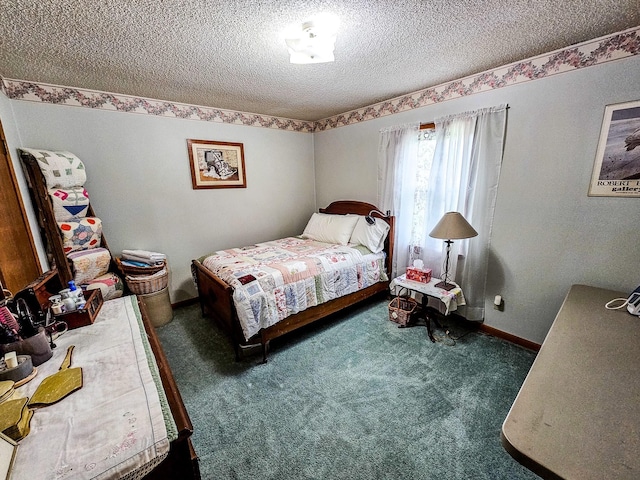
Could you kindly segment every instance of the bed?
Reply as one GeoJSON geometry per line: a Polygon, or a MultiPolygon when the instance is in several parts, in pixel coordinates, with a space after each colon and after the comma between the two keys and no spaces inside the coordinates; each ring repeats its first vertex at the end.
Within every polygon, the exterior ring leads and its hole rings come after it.
{"type": "Polygon", "coordinates": [[[244,247],[220,251],[192,260],[192,271],[198,292],[203,316],[209,316],[221,326],[233,343],[237,360],[246,347],[260,345],[265,363],[270,341],[303,326],[324,318],[345,308],[388,290],[391,260],[393,255],[394,217],[380,212],[378,208],[370,203],[354,201],[335,201],[312,216],[302,235],[244,247]]]}

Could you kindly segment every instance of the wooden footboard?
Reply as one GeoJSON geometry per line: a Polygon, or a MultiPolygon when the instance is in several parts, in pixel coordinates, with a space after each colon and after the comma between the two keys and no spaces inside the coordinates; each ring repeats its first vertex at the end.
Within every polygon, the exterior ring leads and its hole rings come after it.
{"type": "MultiPolygon", "coordinates": [[[[364,289],[309,308],[303,311],[288,317],[272,326],[261,330],[259,334],[247,341],[244,337],[236,312],[232,296],[233,292],[232,287],[208,270],[197,260],[192,260],[192,269],[197,285],[200,303],[203,315],[212,317],[230,337],[233,342],[237,358],[239,358],[240,346],[245,345],[258,344],[262,345],[264,359],[266,362],[266,349],[269,341],[294,330],[330,315],[382,292],[388,291],[388,281],[381,282],[364,289]]],[[[354,201],[341,201],[334,202],[324,209],[320,209],[320,213],[369,215],[373,210],[379,212],[373,215],[377,221],[386,221],[390,226],[390,231],[385,243],[386,261],[386,271],[389,272],[393,254],[394,220],[393,216],[383,214],[372,204],[354,201]]]]}
{"type": "Polygon", "coordinates": [[[192,260],[192,272],[197,285],[198,292],[201,309],[203,316],[209,316],[229,335],[233,342],[237,358],[239,354],[239,345],[246,344],[236,312],[233,300],[233,288],[204,267],[198,260],[192,260]]]}

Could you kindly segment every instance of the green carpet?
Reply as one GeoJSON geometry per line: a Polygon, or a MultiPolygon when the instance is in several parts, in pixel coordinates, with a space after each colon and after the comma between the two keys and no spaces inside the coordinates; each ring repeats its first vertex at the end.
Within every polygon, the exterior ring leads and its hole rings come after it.
{"type": "MultiPolygon", "coordinates": [[[[387,300],[376,300],[273,342],[267,365],[259,364],[260,354],[235,362],[232,346],[210,319],[201,317],[198,304],[177,309],[173,321],[157,330],[194,427],[193,441],[203,479],[526,479],[539,478],[512,459],[500,444],[500,427],[535,357],[534,353],[498,339],[471,331],[451,345],[429,342],[424,326],[400,329],[388,319],[387,300]]],[[[450,324],[451,336],[460,336],[464,328],[450,324]]]]}

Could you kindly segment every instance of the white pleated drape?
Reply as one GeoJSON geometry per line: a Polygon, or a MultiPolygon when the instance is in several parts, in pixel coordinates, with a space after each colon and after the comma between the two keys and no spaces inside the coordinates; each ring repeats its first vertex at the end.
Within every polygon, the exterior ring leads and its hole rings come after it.
{"type": "Polygon", "coordinates": [[[412,220],[414,209],[414,197],[416,178],[415,173],[418,151],[418,145],[419,123],[393,127],[381,130],[378,154],[378,206],[385,211],[390,210],[395,217],[395,241],[392,265],[391,278],[395,278],[404,272],[408,263],[412,220]]]}
{"type": "Polygon", "coordinates": [[[415,213],[418,153],[419,124],[408,124],[380,130],[378,188],[378,205],[384,210],[390,210],[396,217],[396,234],[391,276],[402,275],[415,258],[422,258],[426,267],[432,268],[434,277],[442,277],[444,260],[444,242],[428,235],[445,213],[451,211],[460,212],[478,233],[477,237],[453,242],[449,268],[450,278],[460,284],[463,289],[467,304],[460,312],[469,320],[483,320],[490,239],[503,151],[507,105],[498,106],[436,119],[436,146],[428,181],[424,230],[412,238],[413,217],[415,213]]]}
{"type": "MultiPolygon", "coordinates": [[[[449,271],[451,278],[463,288],[467,304],[460,312],[469,320],[482,320],[484,316],[484,306],[489,250],[498,183],[500,174],[506,122],[507,105],[498,106],[436,119],[436,147],[428,187],[426,231],[430,232],[445,213],[451,211],[460,212],[478,233],[477,237],[464,240],[455,240],[452,248],[449,271]]],[[[441,276],[444,257],[444,242],[427,236],[423,250],[423,261],[432,269],[435,276],[441,276]]]]}

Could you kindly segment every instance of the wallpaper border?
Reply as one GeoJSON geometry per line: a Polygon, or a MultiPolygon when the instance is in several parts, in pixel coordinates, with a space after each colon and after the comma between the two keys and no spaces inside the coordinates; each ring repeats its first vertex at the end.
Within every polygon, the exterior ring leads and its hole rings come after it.
{"type": "Polygon", "coordinates": [[[297,120],[252,113],[152,99],[122,94],[111,93],[14,79],[2,78],[2,90],[9,99],[90,108],[104,110],[202,121],[277,129],[307,133],[313,133],[315,125],[313,121],[297,120]]]}
{"type": "Polygon", "coordinates": [[[456,80],[410,93],[314,122],[277,117],[266,115],[193,105],[106,92],[47,84],[22,80],[3,78],[0,86],[7,97],[11,99],[99,109],[113,111],[258,127],[308,133],[327,130],[399,113],[433,104],[495,89],[539,79],[640,54],[640,25],[614,34],[605,36],[456,80]]]}
{"type": "Polygon", "coordinates": [[[571,46],[457,80],[421,90],[321,120],[315,122],[315,131],[321,131],[348,125],[410,110],[445,101],[543,78],[640,54],[640,26],[617,33],[571,46]]]}

